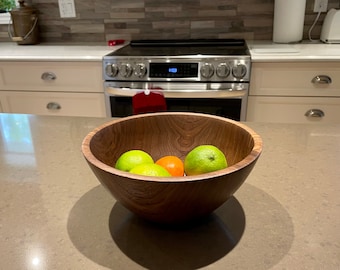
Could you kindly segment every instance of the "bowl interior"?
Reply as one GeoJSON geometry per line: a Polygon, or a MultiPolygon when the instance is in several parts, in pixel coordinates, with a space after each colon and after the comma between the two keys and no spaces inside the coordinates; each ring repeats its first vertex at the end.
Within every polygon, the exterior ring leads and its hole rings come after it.
{"type": "Polygon", "coordinates": [[[228,162],[229,168],[235,164],[241,161],[250,154],[254,146],[254,139],[250,130],[244,125],[238,122],[224,118],[210,115],[191,113],[154,113],[128,117],[113,121],[102,126],[96,129],[90,143],[90,149],[95,158],[107,165],[114,167],[116,161],[122,153],[134,149],[140,149],[147,152],[156,160],[161,157],[167,155],[175,155],[184,160],[188,152],[198,145],[207,144],[213,144],[225,153],[228,162]]]}

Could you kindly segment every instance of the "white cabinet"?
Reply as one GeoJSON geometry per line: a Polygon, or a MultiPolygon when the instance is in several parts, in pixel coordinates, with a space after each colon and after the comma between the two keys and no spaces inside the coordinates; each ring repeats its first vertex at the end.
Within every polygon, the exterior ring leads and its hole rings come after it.
{"type": "Polygon", "coordinates": [[[261,96],[251,96],[248,98],[247,121],[271,122],[292,123],[306,123],[308,122],[313,123],[317,122],[340,123],[340,98],[309,97],[283,97],[261,96]],[[315,117],[311,116],[312,114],[316,114],[315,117]]]}
{"type": "Polygon", "coordinates": [[[60,115],[83,116],[106,117],[104,92],[103,87],[101,62],[40,62],[30,61],[26,62],[20,61],[9,61],[7,62],[0,62],[0,106],[3,112],[16,113],[23,113],[47,115],[60,115]]]}
{"type": "Polygon", "coordinates": [[[247,111],[247,121],[275,122],[308,123],[323,122],[340,123],[340,62],[286,62],[284,63],[253,63],[247,111]]]}
{"type": "Polygon", "coordinates": [[[74,93],[52,92],[4,91],[0,91],[0,98],[3,110],[3,112],[20,113],[25,113],[41,115],[77,116],[101,117],[105,117],[105,105],[103,93],[74,93]]]}

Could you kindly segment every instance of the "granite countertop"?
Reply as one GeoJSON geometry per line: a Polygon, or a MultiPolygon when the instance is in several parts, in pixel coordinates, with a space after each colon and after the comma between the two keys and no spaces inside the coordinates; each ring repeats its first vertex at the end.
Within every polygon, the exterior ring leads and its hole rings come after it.
{"type": "Polygon", "coordinates": [[[190,228],[173,229],[156,226],[137,218],[116,201],[100,184],[86,163],[80,150],[83,137],[95,127],[109,120],[104,118],[89,118],[0,114],[0,237],[1,269],[127,269],[250,269],[254,270],[275,269],[319,269],[340,270],[340,178],[340,125],[277,124],[245,123],[261,135],[264,142],[264,150],[254,169],[246,181],[230,200],[215,211],[210,218],[190,228]]]}

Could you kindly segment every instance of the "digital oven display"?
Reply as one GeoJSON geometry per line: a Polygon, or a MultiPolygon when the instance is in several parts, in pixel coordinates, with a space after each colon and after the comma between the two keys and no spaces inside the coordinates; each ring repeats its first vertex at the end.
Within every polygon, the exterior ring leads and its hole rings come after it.
{"type": "Polygon", "coordinates": [[[150,63],[149,73],[149,77],[152,78],[183,78],[198,77],[198,63],[150,63]]]}

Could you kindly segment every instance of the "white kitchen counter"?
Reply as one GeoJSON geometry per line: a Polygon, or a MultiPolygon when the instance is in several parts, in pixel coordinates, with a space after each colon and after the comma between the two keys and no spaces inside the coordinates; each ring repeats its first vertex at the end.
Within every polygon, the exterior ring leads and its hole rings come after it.
{"type": "Polygon", "coordinates": [[[29,60],[30,61],[101,61],[103,56],[117,49],[122,47],[122,45],[118,46],[92,45],[63,45],[55,44],[51,45],[47,44],[29,45],[18,45],[13,42],[11,43],[0,43],[0,60],[21,61],[29,60]]]}
{"type": "Polygon", "coordinates": [[[305,41],[301,43],[293,44],[280,44],[274,43],[270,41],[247,41],[250,50],[251,56],[253,62],[265,62],[300,61],[340,61],[340,44],[325,44],[320,42],[314,43],[309,42],[305,41]]]}
{"type": "MultiPolygon", "coordinates": [[[[123,45],[116,46],[94,45],[49,44],[27,45],[18,45],[14,42],[0,42],[0,60],[23,61],[27,60],[34,61],[101,61],[102,57],[107,54],[122,47],[123,45]]],[[[340,61],[340,44],[311,43],[307,41],[296,44],[277,44],[270,41],[247,41],[253,62],[284,61],[340,61]]]]}

